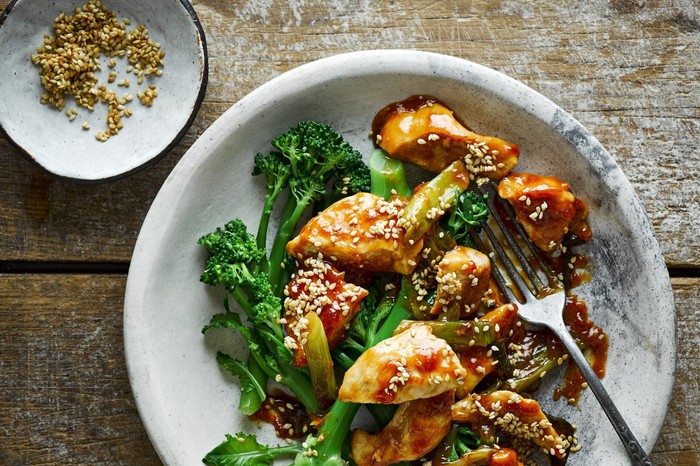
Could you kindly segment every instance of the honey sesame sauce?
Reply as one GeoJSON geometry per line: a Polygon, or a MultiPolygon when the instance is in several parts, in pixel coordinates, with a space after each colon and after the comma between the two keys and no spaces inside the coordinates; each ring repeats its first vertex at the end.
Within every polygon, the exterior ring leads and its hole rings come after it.
{"type": "MultiPolygon", "coordinates": [[[[567,299],[564,314],[564,320],[570,332],[578,343],[579,347],[583,347],[588,360],[596,374],[601,378],[605,376],[609,340],[604,331],[589,319],[586,304],[574,295],[569,295],[567,299]]],[[[555,392],[555,399],[562,396],[570,402],[578,402],[582,389],[586,387],[585,380],[575,364],[568,364],[563,386],[555,392]]]]}
{"type": "Polygon", "coordinates": [[[271,394],[268,394],[262,405],[249,419],[264,422],[272,425],[276,433],[280,438],[299,439],[304,438],[310,434],[315,433],[316,429],[314,420],[308,415],[302,403],[292,396],[280,390],[273,390],[271,394]]]}
{"type": "Polygon", "coordinates": [[[434,97],[422,95],[414,95],[402,100],[389,104],[376,113],[371,126],[373,135],[378,135],[388,119],[393,116],[408,113],[414,113],[420,109],[431,105],[437,103],[446,107],[446,105],[434,97]]]}
{"type": "MultiPolygon", "coordinates": [[[[508,382],[516,382],[523,391],[532,392],[539,387],[540,381],[548,371],[567,362],[565,373],[562,385],[555,389],[554,398],[559,400],[562,396],[571,404],[577,403],[583,389],[587,386],[585,380],[575,364],[568,362],[568,354],[558,338],[548,329],[535,329],[519,326],[510,340],[508,350],[509,364],[515,376],[508,382]]],[[[563,315],[565,324],[579,346],[584,351],[593,369],[600,379],[604,377],[609,343],[608,337],[602,329],[589,319],[587,305],[575,295],[569,294],[566,299],[566,303],[563,315]]]]}

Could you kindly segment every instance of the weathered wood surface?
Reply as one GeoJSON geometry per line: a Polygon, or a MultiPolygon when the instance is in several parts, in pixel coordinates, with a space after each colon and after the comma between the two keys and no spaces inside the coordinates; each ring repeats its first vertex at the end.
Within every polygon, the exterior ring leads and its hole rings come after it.
{"type": "MultiPolygon", "coordinates": [[[[412,48],[448,54],[478,62],[517,78],[561,105],[591,130],[623,168],[646,208],[674,278],[679,341],[677,379],[666,425],[652,455],[658,465],[700,465],[700,394],[699,278],[695,278],[700,262],[700,186],[696,181],[700,174],[700,3],[696,0],[656,0],[530,1],[402,1],[201,0],[193,2],[207,35],[210,58],[208,95],[190,131],[179,145],[157,165],[119,181],[90,187],[53,180],[22,157],[0,137],[0,272],[5,261],[75,263],[128,264],[141,223],[162,182],[188,148],[214,120],[239,99],[274,76],[309,61],[342,52],[382,48],[412,48]]],[[[160,464],[140,422],[128,384],[122,347],[122,313],[125,275],[0,274],[0,465],[66,464],[160,464]]]]}
{"type": "MultiPolygon", "coordinates": [[[[0,464],[10,466],[57,464],[101,464],[134,466],[160,464],[143,428],[132,399],[124,360],[122,338],[122,309],[125,277],[118,275],[0,275],[0,424],[0,464]]],[[[697,466],[700,462],[700,353],[700,338],[696,331],[700,323],[697,303],[700,299],[700,279],[673,279],[679,335],[678,368],[675,387],[664,429],[653,451],[653,458],[658,466],[697,466]]]]}
{"type": "Polygon", "coordinates": [[[18,155],[10,145],[0,139],[0,247],[0,260],[93,261],[128,261],[143,218],[162,181],[192,142],[225,110],[250,91],[276,75],[304,63],[340,52],[379,48],[413,48],[455,55],[492,67],[522,81],[558,103],[591,130],[618,161],[634,185],[652,221],[669,267],[700,266],[700,187],[696,182],[700,173],[700,4],[697,0],[656,1],[648,0],[594,0],[583,5],[575,0],[560,2],[475,1],[471,2],[425,0],[369,2],[356,0],[314,1],[199,1],[193,3],[207,34],[210,56],[210,77],[206,102],[184,141],[158,165],[125,180],[98,186],[78,186],[52,181],[18,155]]]}

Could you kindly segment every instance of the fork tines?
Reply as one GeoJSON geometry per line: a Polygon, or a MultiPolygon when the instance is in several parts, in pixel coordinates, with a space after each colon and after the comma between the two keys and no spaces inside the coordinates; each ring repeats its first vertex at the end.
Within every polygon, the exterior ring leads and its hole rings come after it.
{"type": "Polygon", "coordinates": [[[527,302],[526,292],[539,296],[548,290],[561,288],[561,284],[556,274],[541,256],[541,254],[517,220],[512,206],[498,195],[493,183],[490,181],[472,188],[478,193],[484,196],[491,214],[488,220],[482,222],[483,234],[480,235],[472,230],[471,236],[477,248],[485,252],[491,251],[492,275],[507,298],[512,301],[516,300],[522,303],[527,302]]]}

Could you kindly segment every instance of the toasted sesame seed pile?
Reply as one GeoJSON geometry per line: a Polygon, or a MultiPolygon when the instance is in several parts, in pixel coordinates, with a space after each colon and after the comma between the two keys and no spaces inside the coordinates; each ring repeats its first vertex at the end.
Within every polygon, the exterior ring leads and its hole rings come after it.
{"type": "MultiPolygon", "coordinates": [[[[31,57],[33,63],[38,67],[42,85],[46,92],[40,98],[41,104],[50,104],[60,110],[66,106],[68,97],[72,96],[78,106],[93,111],[97,102],[107,105],[108,109],[105,129],[97,131],[95,135],[97,140],[104,142],[123,128],[122,117],[130,117],[134,112],[126,106],[134,100],[132,94],[126,93],[119,97],[116,91],[99,82],[96,73],[101,67],[100,58],[103,54],[110,58],[107,66],[113,69],[116,65],[116,58],[126,57],[129,64],[126,68],[126,73],[133,73],[136,77],[138,84],[142,84],[148,75],[162,76],[165,53],[159,44],[152,42],[144,25],[140,25],[128,32],[126,27],[132,23],[128,19],[118,20],[116,14],[102,5],[99,0],[90,0],[83,7],[74,10],[72,17],[62,12],[54,21],[54,36],[45,33],[43,43],[31,57]]],[[[148,108],[159,94],[154,85],[149,85],[144,91],[136,93],[140,102],[148,108]]],[[[66,109],[66,115],[71,122],[79,115],[76,109],[66,109]]],[[[113,84],[116,80],[116,71],[110,71],[107,81],[113,84]]],[[[129,87],[130,83],[127,78],[116,83],[120,87],[129,87]]],[[[91,126],[85,121],[81,127],[86,130],[91,126]]]]}

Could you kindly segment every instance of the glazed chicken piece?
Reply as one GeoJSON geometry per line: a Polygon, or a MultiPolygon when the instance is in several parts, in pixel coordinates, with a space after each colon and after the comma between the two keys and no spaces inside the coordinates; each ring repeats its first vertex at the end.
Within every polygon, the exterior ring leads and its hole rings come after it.
{"type": "Polygon", "coordinates": [[[434,449],[449,432],[451,424],[451,406],[454,401],[454,391],[449,391],[434,397],[409,401],[400,405],[390,423],[377,433],[373,434],[360,430],[353,431],[351,441],[352,452],[351,456],[358,466],[383,466],[401,462],[417,460],[434,449]]]}
{"type": "Polygon", "coordinates": [[[459,318],[466,318],[476,309],[490,284],[491,265],[488,256],[477,250],[463,246],[457,246],[446,253],[438,264],[436,278],[438,286],[434,305],[431,310],[431,314],[436,315],[442,313],[453,316],[452,320],[459,318]]]}
{"type": "Polygon", "coordinates": [[[477,394],[472,394],[454,404],[452,408],[452,421],[471,424],[474,432],[501,431],[525,440],[533,441],[547,453],[561,459],[565,457],[567,449],[571,446],[569,440],[558,434],[546,416],[541,410],[538,402],[534,400],[525,398],[514,392],[503,390],[481,395],[477,394]]]}
{"type": "Polygon", "coordinates": [[[453,462],[450,462],[450,466],[523,466],[523,463],[518,460],[517,452],[509,448],[494,448],[486,446],[469,452],[459,458],[453,462]]]}
{"type": "Polygon", "coordinates": [[[501,197],[509,201],[516,213],[516,219],[522,226],[534,244],[543,251],[550,252],[559,248],[563,239],[566,234],[571,234],[583,241],[589,240],[592,234],[585,221],[588,212],[585,203],[570,192],[570,185],[554,177],[522,173],[512,173],[501,180],[498,186],[498,192],[501,197]]]}
{"type": "Polygon", "coordinates": [[[487,177],[493,179],[499,179],[506,175],[517,163],[519,155],[518,146],[495,137],[480,135],[465,128],[454,116],[452,111],[435,98],[423,96],[413,96],[403,101],[390,104],[379,112],[375,117],[372,126],[376,144],[386,151],[391,157],[414,164],[434,173],[440,172],[453,162],[461,158],[466,158],[471,174],[475,177],[487,177]]]}
{"type": "Polygon", "coordinates": [[[458,354],[462,365],[465,369],[467,373],[464,380],[464,384],[457,389],[457,397],[463,397],[468,396],[481,381],[489,374],[497,369],[497,362],[489,351],[493,351],[489,348],[479,347],[475,347],[466,351],[460,351],[458,354]]]}
{"type": "Polygon", "coordinates": [[[457,388],[462,383],[466,373],[455,353],[445,341],[434,336],[428,325],[414,325],[407,330],[380,343],[363,353],[345,374],[338,398],[343,402],[397,404],[417,399],[429,398],[457,388]]]}
{"type": "Polygon", "coordinates": [[[287,253],[299,259],[316,256],[320,252],[324,258],[332,260],[340,270],[369,272],[393,272],[403,274],[410,274],[417,264],[423,243],[422,238],[412,243],[404,241],[405,229],[396,224],[406,203],[402,197],[396,197],[388,201],[369,193],[357,193],[335,203],[310,220],[301,230],[298,236],[289,242],[286,247],[287,253]]]}
{"type": "Polygon", "coordinates": [[[394,334],[400,333],[417,325],[428,325],[435,336],[444,339],[457,354],[466,372],[463,383],[457,387],[457,396],[461,398],[468,395],[486,376],[498,368],[497,364],[499,347],[495,345],[503,340],[504,336],[509,335],[518,322],[517,305],[509,303],[498,307],[477,319],[471,320],[449,321],[417,321],[407,320],[400,322],[394,334]]]}
{"type": "Polygon", "coordinates": [[[308,334],[306,317],[310,311],[317,313],[323,325],[330,349],[334,348],[342,342],[353,318],[359,312],[361,301],[369,293],[364,288],[345,281],[345,273],[339,271],[328,262],[317,258],[306,258],[295,271],[285,289],[284,314],[287,336],[284,344],[294,352],[294,364],[297,368],[306,366],[307,362],[302,343],[308,334]]]}

